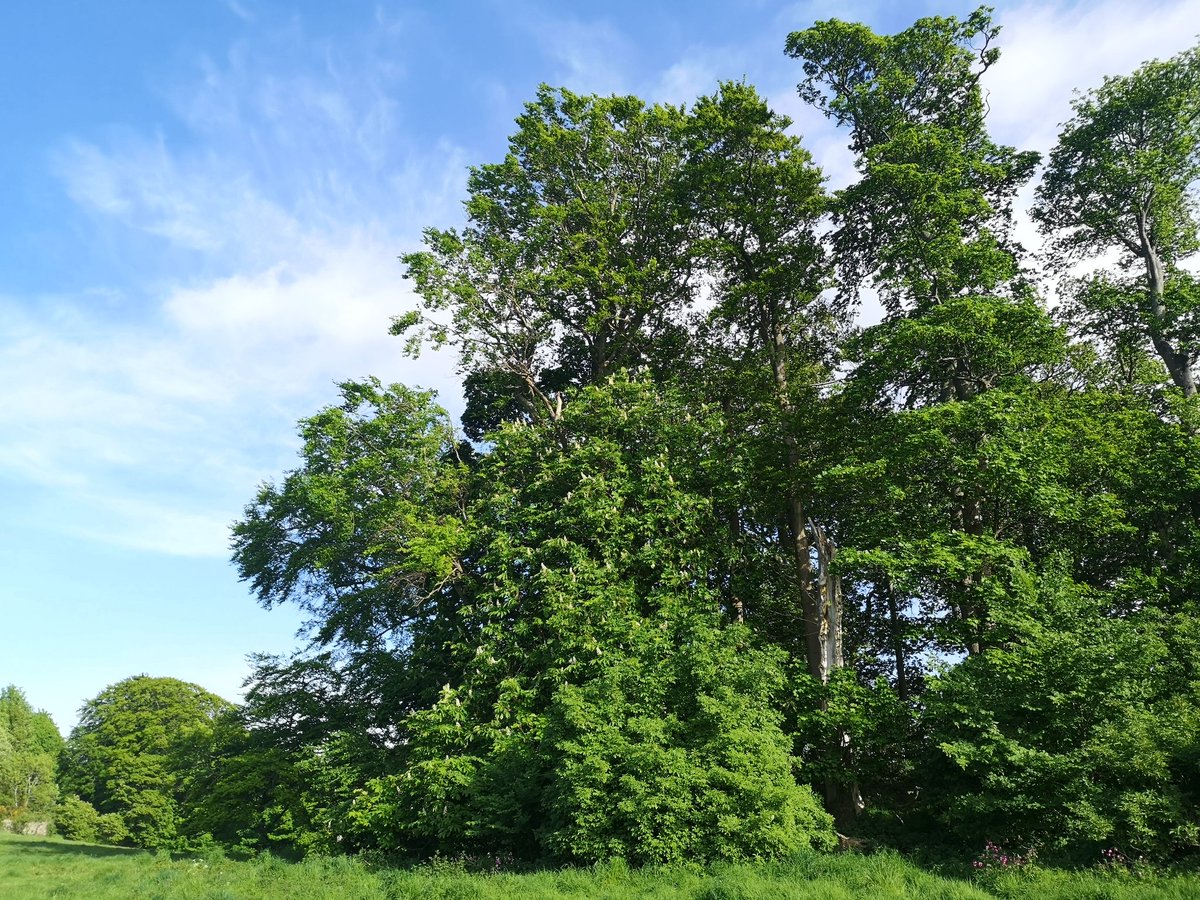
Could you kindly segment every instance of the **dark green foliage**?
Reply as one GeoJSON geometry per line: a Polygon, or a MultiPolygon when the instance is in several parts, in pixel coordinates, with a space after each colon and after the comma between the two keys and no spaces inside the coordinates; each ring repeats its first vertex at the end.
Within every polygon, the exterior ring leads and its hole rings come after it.
{"type": "Polygon", "coordinates": [[[961,837],[977,844],[988,838],[1013,848],[1030,846],[1077,861],[1094,860],[1105,847],[1120,847],[1125,853],[1166,858],[1200,848],[1200,768],[1200,682],[1196,666],[1200,650],[1195,619],[1166,616],[1151,607],[1125,617],[1106,613],[1106,597],[1075,585],[1061,571],[1055,570],[1026,588],[1026,601],[1000,618],[995,645],[988,653],[969,659],[935,680],[924,701],[931,744],[951,765],[928,762],[928,788],[943,820],[961,837]]]}

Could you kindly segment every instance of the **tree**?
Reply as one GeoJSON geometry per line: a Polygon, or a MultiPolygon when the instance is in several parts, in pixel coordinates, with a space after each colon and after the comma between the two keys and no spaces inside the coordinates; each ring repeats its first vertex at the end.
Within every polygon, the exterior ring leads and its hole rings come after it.
{"type": "Polygon", "coordinates": [[[341,384],[342,402],[301,422],[303,468],[288,474],[280,486],[265,484],[233,530],[234,562],[264,607],[291,601],[310,614],[315,644],[348,648],[387,646],[404,640],[407,627],[431,615],[439,595],[455,580],[463,537],[464,467],[449,416],[433,402],[433,394],[371,380],[341,384]]]}
{"type": "MultiPolygon", "coordinates": [[[[1008,484],[989,471],[988,444],[998,427],[1011,439],[1023,431],[1017,412],[1038,419],[1036,379],[1063,357],[1066,342],[1030,288],[1012,232],[1012,198],[1036,165],[1037,155],[998,145],[988,136],[981,80],[999,56],[996,27],[985,8],[965,18],[927,17],[895,35],[877,35],[864,25],[830,20],[789,35],[785,50],[803,63],[799,94],[848,131],[860,178],[831,199],[834,227],[829,239],[845,299],[855,299],[868,284],[882,299],[886,318],[840,345],[851,371],[815,409],[810,502],[827,516],[829,536],[840,545],[838,571],[851,590],[842,645],[864,679],[875,680],[889,657],[892,688],[909,701],[922,686],[919,655],[931,651],[980,653],[987,647],[991,605],[1002,602],[1028,558],[1006,528],[1008,484]]],[[[863,708],[896,710],[872,689],[843,678],[828,694],[823,728],[839,736],[840,759],[821,765],[855,797],[851,774],[874,772],[876,789],[885,766],[866,754],[896,752],[906,729],[865,722],[863,708]],[[867,732],[861,751],[846,739],[853,724],[867,732]]],[[[893,797],[900,792],[894,782],[882,787],[893,797]]]]}
{"type": "MultiPolygon", "coordinates": [[[[254,734],[246,753],[273,758],[264,744],[283,752],[294,770],[337,759],[341,772],[317,780],[335,790],[323,798],[288,789],[290,800],[272,800],[268,807],[304,802],[291,811],[298,844],[307,841],[311,809],[348,806],[350,793],[340,787],[342,780],[362,782],[394,770],[393,746],[402,739],[405,716],[436,701],[440,687],[457,674],[443,648],[458,639],[465,549],[472,533],[468,513],[471,448],[459,443],[447,413],[434,403],[434,394],[371,380],[342,384],[342,401],[301,422],[302,464],[277,485],[265,484],[234,529],[234,562],[265,607],[291,602],[310,613],[311,644],[290,658],[257,658],[242,717],[254,734]]],[[[241,771],[248,758],[232,764],[229,771],[241,771]]]]}
{"type": "Polygon", "coordinates": [[[1200,759],[1200,686],[1195,665],[1200,635],[1195,618],[1165,615],[1152,606],[1125,617],[1111,616],[1112,599],[1071,582],[1060,560],[1051,562],[1043,575],[1023,588],[1021,602],[1012,604],[999,616],[1004,642],[985,655],[970,659],[935,680],[925,700],[932,758],[925,763],[929,806],[965,842],[978,846],[988,839],[1013,848],[1034,846],[1045,854],[1076,862],[1095,859],[1103,847],[1163,859],[1200,848],[1197,763],[1200,759]]]}
{"type": "Polygon", "coordinates": [[[47,814],[53,806],[58,794],[55,776],[56,765],[64,741],[48,713],[34,710],[21,690],[12,684],[0,691],[0,806],[10,815],[47,814]]]}
{"type": "MultiPolygon", "coordinates": [[[[999,56],[993,43],[998,32],[985,8],[964,19],[931,17],[894,36],[877,36],[864,26],[829,20],[788,37],[787,51],[805,62],[800,94],[850,130],[861,179],[837,195],[834,245],[848,290],[870,277],[889,313],[882,323],[866,330],[850,349],[856,365],[846,389],[846,404],[857,423],[848,440],[887,456],[897,445],[874,440],[886,433],[878,421],[902,411],[909,423],[935,429],[925,439],[947,443],[970,471],[982,469],[977,452],[983,433],[937,433],[941,423],[973,415],[949,404],[974,404],[995,388],[1022,388],[1037,371],[1061,360],[1065,344],[1022,275],[1017,247],[1011,239],[1011,203],[1016,190],[1030,175],[1038,156],[997,145],[987,135],[980,79],[999,56]]],[[[962,648],[978,653],[987,617],[987,584],[997,561],[986,533],[990,499],[977,489],[978,480],[968,471],[965,478],[942,479],[948,503],[935,505],[947,513],[934,530],[923,528],[923,538],[945,537],[947,557],[975,558],[957,569],[956,588],[946,585],[947,611],[968,624],[962,634],[962,648]]],[[[864,536],[864,522],[846,518],[841,527],[864,536]]]]}
{"type": "MultiPolygon", "coordinates": [[[[824,531],[810,519],[802,487],[808,454],[802,442],[801,410],[819,399],[815,385],[829,378],[838,339],[848,324],[848,310],[827,296],[831,269],[817,230],[828,205],[821,186],[822,176],[796,138],[786,134],[791,121],[772,112],[751,86],[724,83],[717,95],[698,99],[687,121],[688,153],[680,185],[702,231],[696,252],[714,278],[714,306],[701,330],[701,353],[709,381],[704,390],[718,390],[736,430],[758,437],[764,458],[754,461],[759,492],[769,471],[779,472],[778,495],[784,503],[770,502],[762,512],[772,527],[782,515],[787,522],[778,538],[791,562],[789,598],[780,604],[800,623],[801,648],[812,676],[823,683],[841,662],[840,593],[828,573],[831,561],[820,538],[824,531]]],[[[744,517],[760,506],[758,497],[744,497],[730,514],[739,518],[734,531],[745,531],[744,517]]],[[[768,597],[755,601],[767,607],[768,597]]]]}
{"type": "Polygon", "coordinates": [[[143,675],[117,682],[86,703],[67,742],[60,766],[60,781],[64,788],[92,806],[103,815],[119,815],[134,844],[149,848],[176,846],[184,813],[180,805],[183,783],[197,762],[191,751],[211,735],[216,718],[231,708],[230,704],[196,685],[170,678],[155,678],[143,675]]]}
{"type": "MultiPolygon", "coordinates": [[[[696,341],[703,395],[720,397],[732,431],[744,442],[749,465],[734,504],[725,511],[732,535],[743,551],[731,561],[730,588],[750,625],[805,660],[811,678],[824,685],[843,663],[843,603],[840,577],[833,573],[834,543],[811,508],[815,446],[820,441],[815,411],[822,403],[820,386],[829,383],[850,318],[849,304],[830,291],[832,267],[819,234],[828,205],[821,174],[797,139],[787,133],[791,121],[772,112],[752,87],[727,82],[715,96],[699,98],[687,121],[688,152],[679,188],[700,229],[695,254],[712,281],[714,305],[699,327],[696,341]],[[764,557],[781,561],[778,572],[762,572],[764,557]]],[[[844,827],[852,820],[858,795],[831,777],[826,784],[826,803],[844,827]]],[[[849,741],[844,733],[835,740],[838,756],[849,741]]]]}
{"type": "MultiPolygon", "coordinates": [[[[982,80],[999,55],[989,9],[961,19],[930,17],[891,37],[833,20],[789,36],[788,51],[804,61],[800,94],[849,130],[860,180],[829,198],[809,155],[750,86],[726,83],[688,109],[542,89],[520,118],[504,162],[471,170],[465,228],[427,231],[424,251],[403,257],[422,304],[394,326],[458,348],[468,402],[463,443],[431,394],[369,380],[342,384],[342,401],[303,422],[300,466],[260,491],[235,529],[234,560],[264,606],[293,602],[310,614],[309,645],[292,657],[259,659],[246,708],[173,752],[191,761],[177,833],[296,853],[341,849],[587,862],[617,856],[643,863],[772,857],[830,844],[833,824],[803,781],[825,786],[827,808],[854,828],[861,784],[880,822],[938,823],[943,838],[1024,840],[1081,859],[1109,840],[1165,858],[1197,849],[1195,594],[1200,581],[1200,473],[1188,403],[1145,376],[1145,312],[1128,312],[1128,284],[1094,279],[1085,298],[1120,352],[1109,361],[1070,339],[1043,306],[1012,228],[1012,201],[1038,161],[989,137],[982,80]],[[867,286],[881,293],[886,319],[858,333],[849,327],[852,305],[867,286]]],[[[1168,278],[1162,297],[1192,290],[1181,270],[1192,208],[1165,195],[1153,237],[1168,278]]],[[[1186,350],[1188,306],[1181,300],[1162,333],[1186,350]]]]}
{"type": "MultiPolygon", "coordinates": [[[[312,740],[310,723],[299,723],[302,736],[284,735],[281,729],[261,725],[253,700],[246,707],[221,714],[215,722],[212,732],[196,735],[196,745],[186,752],[197,761],[183,778],[180,804],[183,814],[180,831],[194,841],[214,840],[232,853],[245,856],[264,851],[293,859],[311,853],[349,852],[359,848],[343,842],[345,810],[364,781],[378,770],[362,771],[363,741],[351,730],[312,740]]],[[[337,708],[328,703],[322,712],[337,708]]]]}
{"type": "Polygon", "coordinates": [[[468,184],[467,225],[462,231],[429,229],[424,236],[427,250],[402,257],[425,310],[396,318],[396,334],[423,322],[427,338],[456,345],[469,392],[466,421],[474,438],[499,423],[496,413],[557,417],[566,388],[597,382],[620,370],[676,362],[683,337],[681,316],[699,288],[687,249],[692,236],[672,189],[682,158],[683,109],[662,105],[648,106],[638,98],[582,96],[543,86],[519,118],[504,162],[472,168],[468,184]]]}
{"type": "Polygon", "coordinates": [[[359,829],[416,849],[478,853],[505,850],[520,856],[590,861],[615,855],[646,862],[778,855],[831,840],[830,824],[808,789],[797,785],[774,697],[783,687],[780,652],[759,648],[747,628],[724,621],[719,603],[724,533],[711,500],[715,476],[727,458],[724,426],[715,410],[682,405],[677,394],[644,381],[615,376],[603,385],[579,390],[556,422],[536,427],[512,425],[492,434],[493,447],[479,468],[480,489],[470,512],[477,534],[470,550],[468,601],[456,612],[463,628],[452,649],[462,670],[430,708],[415,713],[405,722],[404,761],[397,775],[374,781],[356,807],[359,829]]]}
{"type": "MultiPolygon", "coordinates": [[[[839,195],[836,230],[833,241],[846,288],[853,291],[870,276],[894,320],[904,309],[918,314],[936,306],[991,296],[1022,284],[1008,231],[1012,197],[1036,166],[1037,155],[994,144],[987,135],[980,79],[1000,56],[993,44],[999,30],[984,7],[965,19],[930,17],[893,36],[876,35],[863,25],[830,20],[788,36],[787,54],[802,60],[806,78],[799,86],[800,95],[848,130],[862,178],[839,195]]],[[[971,373],[947,371],[943,380],[960,393],[971,388],[971,373]]],[[[942,364],[953,370],[966,362],[956,355],[942,364]]]]}
{"type": "Polygon", "coordinates": [[[1139,344],[1148,343],[1164,364],[1174,385],[1188,398],[1196,394],[1194,366],[1200,354],[1200,285],[1182,266],[1199,248],[1195,190],[1200,177],[1200,48],[1193,48],[1167,61],[1151,61],[1129,76],[1107,78],[1102,86],[1074,100],[1074,117],[1066,124],[1038,188],[1033,216],[1061,256],[1058,267],[1116,251],[1120,256],[1118,274],[1107,273],[1084,282],[1076,293],[1074,306],[1084,328],[1114,341],[1121,335],[1135,335],[1139,344]]]}

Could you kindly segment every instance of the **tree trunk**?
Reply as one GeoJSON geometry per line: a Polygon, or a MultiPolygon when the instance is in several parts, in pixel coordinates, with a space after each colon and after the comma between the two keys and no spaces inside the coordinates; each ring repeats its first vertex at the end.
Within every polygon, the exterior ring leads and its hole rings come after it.
{"type": "MultiPolygon", "coordinates": [[[[843,605],[840,581],[831,569],[836,548],[823,529],[806,515],[801,498],[794,490],[787,499],[787,513],[796,583],[802,614],[806,661],[809,674],[822,684],[827,684],[833,671],[843,666],[843,605]]],[[[787,338],[776,306],[772,302],[765,311],[762,325],[770,352],[777,404],[787,423],[783,438],[787,446],[789,471],[798,472],[802,463],[798,442],[791,430],[795,411],[790,394],[787,338]]],[[[856,779],[846,782],[830,777],[825,782],[825,804],[839,829],[850,830],[864,805],[856,779]]],[[[838,730],[838,750],[844,770],[852,771],[851,737],[846,731],[838,730]]]]}
{"type": "Polygon", "coordinates": [[[907,664],[899,608],[893,588],[890,576],[885,575],[881,587],[888,607],[891,636],[895,664],[897,693],[900,701],[907,701],[909,697],[906,668],[907,664]]]}
{"type": "Polygon", "coordinates": [[[812,583],[813,621],[810,627],[815,633],[811,646],[816,657],[816,666],[810,665],[810,669],[822,683],[826,683],[833,671],[844,666],[842,625],[843,615],[843,601],[840,581],[832,571],[832,566],[836,552],[836,545],[827,535],[823,527],[808,519],[806,531],[812,536],[812,544],[816,551],[817,568],[812,583]]]}
{"type": "Polygon", "coordinates": [[[1139,238],[1146,269],[1148,301],[1150,314],[1148,328],[1152,344],[1165,365],[1172,380],[1185,396],[1190,398],[1196,395],[1196,386],[1191,367],[1191,360],[1188,354],[1175,348],[1164,333],[1163,326],[1169,317],[1165,301],[1166,271],[1154,245],[1146,215],[1138,215],[1139,238]]]}

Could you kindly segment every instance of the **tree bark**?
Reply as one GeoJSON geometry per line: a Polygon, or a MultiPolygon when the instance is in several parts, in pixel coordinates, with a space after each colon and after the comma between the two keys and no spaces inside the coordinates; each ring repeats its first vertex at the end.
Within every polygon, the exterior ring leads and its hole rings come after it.
{"type": "Polygon", "coordinates": [[[1196,395],[1196,387],[1189,355],[1176,349],[1164,333],[1163,326],[1167,323],[1168,313],[1165,301],[1166,279],[1166,270],[1155,247],[1146,214],[1142,213],[1137,218],[1141,254],[1146,266],[1149,312],[1148,331],[1154,348],[1166,366],[1172,380],[1185,396],[1190,398],[1196,395]]]}

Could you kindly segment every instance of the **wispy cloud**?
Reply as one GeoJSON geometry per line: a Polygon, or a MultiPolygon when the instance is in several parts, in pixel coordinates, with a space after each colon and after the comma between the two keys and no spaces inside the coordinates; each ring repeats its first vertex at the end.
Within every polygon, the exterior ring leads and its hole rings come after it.
{"type": "Polygon", "coordinates": [[[629,92],[634,86],[630,75],[637,52],[635,44],[619,29],[605,19],[589,19],[567,16],[548,16],[541,12],[527,14],[525,25],[546,58],[556,63],[556,68],[547,78],[557,85],[564,85],[580,93],[608,94],[629,92]]]}
{"type": "Polygon", "coordinates": [[[222,0],[224,6],[239,19],[248,22],[254,21],[254,15],[247,7],[235,0],[222,0]]]}
{"type": "Polygon", "coordinates": [[[48,492],[71,490],[73,513],[64,530],[100,541],[180,555],[227,555],[227,526],[258,481],[289,465],[294,421],[334,398],[334,381],[368,374],[442,389],[445,401],[456,404],[451,360],[444,354],[408,361],[387,331],[390,317],[414,304],[396,255],[416,245],[422,225],[456,216],[466,170],[463,152],[445,140],[424,147],[409,139],[388,88],[404,76],[385,44],[399,33],[383,27],[349,47],[309,38],[294,22],[264,37],[267,47],[239,44],[222,63],[201,59],[195,79],[169,90],[177,120],[152,133],[123,132],[65,139],[52,153],[52,165],[69,197],[102,229],[141,235],[141,243],[112,242],[132,255],[148,246],[170,256],[171,266],[147,264],[145,280],[68,296],[0,300],[0,375],[10,387],[0,414],[0,477],[48,492]]]}

